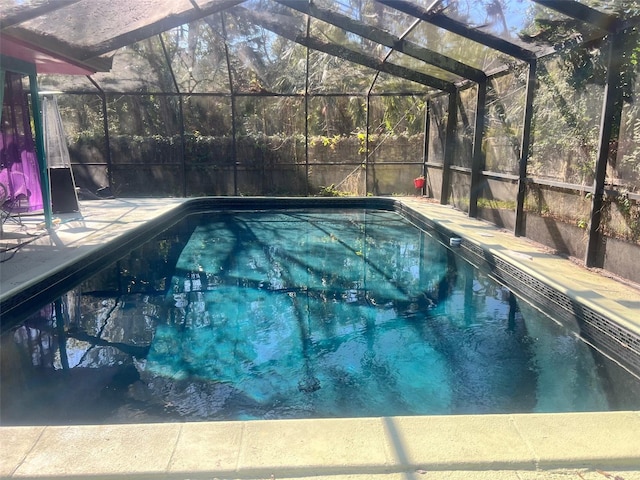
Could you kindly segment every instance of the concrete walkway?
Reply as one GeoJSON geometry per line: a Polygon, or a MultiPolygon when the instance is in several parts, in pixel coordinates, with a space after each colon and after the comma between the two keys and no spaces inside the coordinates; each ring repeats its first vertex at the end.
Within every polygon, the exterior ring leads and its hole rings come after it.
{"type": "Polygon", "coordinates": [[[44,228],[44,218],[40,215],[23,215],[20,219],[21,225],[11,221],[5,222],[0,240],[0,262],[0,293],[2,297],[8,296],[43,277],[48,276],[65,266],[68,262],[75,261],[80,257],[89,256],[98,248],[117,237],[122,235],[169,211],[182,203],[185,199],[112,199],[81,202],[81,212],[54,215],[54,228],[49,233],[44,228]]]}
{"type": "MultiPolygon", "coordinates": [[[[0,477],[23,478],[272,479],[297,478],[316,479],[449,479],[538,480],[543,479],[640,480],[640,412],[405,417],[129,425],[0,427],[0,477]]],[[[17,291],[41,276],[49,275],[79,256],[87,255],[108,241],[181,204],[181,199],[116,200],[82,202],[82,215],[61,214],[59,226],[50,234],[38,228],[42,218],[27,217],[21,226],[4,224],[0,270],[1,297],[17,291]]],[[[536,276],[543,276],[561,290],[578,297],[595,309],[606,309],[629,328],[640,332],[640,292],[634,287],[593,273],[561,258],[548,254],[546,249],[453,210],[416,198],[406,198],[401,201],[468,239],[483,244],[496,255],[504,256],[536,276]]]]}
{"type": "Polygon", "coordinates": [[[1,474],[15,478],[105,478],[116,475],[126,478],[414,478],[524,479],[549,478],[552,473],[561,478],[607,478],[596,471],[613,472],[625,480],[640,479],[640,412],[612,413],[397,417],[349,419],[297,420],[58,427],[5,427],[0,430],[2,446],[1,474]]]}

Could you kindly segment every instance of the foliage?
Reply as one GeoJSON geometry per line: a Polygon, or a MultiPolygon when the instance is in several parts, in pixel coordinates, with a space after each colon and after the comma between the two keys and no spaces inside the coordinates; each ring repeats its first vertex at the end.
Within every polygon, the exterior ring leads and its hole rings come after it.
{"type": "Polygon", "coordinates": [[[336,188],[335,184],[332,184],[328,186],[321,187],[318,193],[318,196],[323,197],[338,197],[345,196],[346,194],[336,188]]]}
{"type": "Polygon", "coordinates": [[[629,192],[625,191],[620,191],[614,196],[606,196],[603,208],[603,220],[601,226],[602,233],[611,237],[624,239],[630,242],[640,243],[640,205],[629,197],[629,192]]]}
{"type": "MultiPolygon", "coordinates": [[[[373,158],[387,145],[393,147],[422,134],[429,88],[317,51],[312,51],[267,29],[248,14],[248,8],[263,12],[305,36],[306,17],[276,2],[265,0],[252,0],[250,8],[244,5],[181,26],[116,51],[113,72],[92,76],[105,92],[106,119],[100,94],[60,96],[59,102],[70,143],[99,144],[108,133],[117,144],[124,135],[135,150],[147,140],[155,146],[145,150],[177,146],[183,137],[185,164],[230,163],[234,153],[229,145],[234,134],[245,156],[256,154],[256,162],[301,164],[304,160],[304,146],[322,145],[336,159],[361,160],[366,152],[373,158]]],[[[517,35],[525,42],[559,47],[558,53],[540,60],[529,175],[571,184],[591,185],[593,180],[610,37],[575,49],[572,45],[595,33],[584,24],[537,5],[518,17],[519,23],[510,25],[522,2],[502,0],[461,0],[438,3],[445,14],[507,38],[517,35]]],[[[333,7],[342,14],[397,35],[408,31],[407,39],[489,72],[492,66],[509,64],[511,71],[489,79],[483,150],[486,170],[517,174],[527,67],[506,61],[503,55],[423,22],[415,27],[411,19],[378,2],[348,0],[333,7]]],[[[612,144],[608,179],[613,186],[633,192],[640,191],[640,109],[634,100],[639,88],[640,31],[634,26],[624,33],[620,53],[623,114],[618,143],[612,144]]],[[[386,50],[369,40],[312,18],[309,31],[315,40],[329,42],[353,51],[385,58],[386,50]]],[[[456,166],[469,167],[473,134],[475,90],[461,92],[462,106],[458,114],[458,129],[453,160],[456,166]]],[[[430,162],[441,163],[445,146],[446,96],[431,99],[430,162]]],[[[396,52],[385,60],[431,74],[435,70],[396,52]]],[[[631,17],[640,13],[636,0],[621,0],[606,6],[631,17]]],[[[592,4],[601,9],[601,1],[592,4]]]]}
{"type": "Polygon", "coordinates": [[[533,144],[529,170],[532,175],[555,179],[565,183],[584,185],[592,184],[598,143],[600,120],[599,116],[600,108],[594,112],[593,105],[601,105],[603,100],[603,87],[594,84],[584,85],[581,89],[572,84],[571,77],[573,66],[571,59],[562,54],[550,58],[539,64],[539,85],[534,102],[533,144]]]}

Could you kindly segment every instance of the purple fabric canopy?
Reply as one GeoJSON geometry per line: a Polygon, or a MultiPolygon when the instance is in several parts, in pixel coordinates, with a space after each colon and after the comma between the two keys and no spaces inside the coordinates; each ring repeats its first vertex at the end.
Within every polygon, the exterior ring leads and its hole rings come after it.
{"type": "Polygon", "coordinates": [[[10,211],[34,211],[43,209],[43,199],[37,158],[31,128],[29,102],[23,91],[21,75],[7,71],[5,75],[4,95],[2,110],[2,119],[0,127],[0,195],[7,193],[2,203],[2,209],[10,211]]]}

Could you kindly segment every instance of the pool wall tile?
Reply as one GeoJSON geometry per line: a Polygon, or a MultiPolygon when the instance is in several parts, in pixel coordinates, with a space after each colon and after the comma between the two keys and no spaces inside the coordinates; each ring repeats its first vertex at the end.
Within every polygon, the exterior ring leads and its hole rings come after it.
{"type": "Polygon", "coordinates": [[[58,476],[65,478],[76,476],[80,478],[119,474],[138,475],[165,473],[177,440],[180,429],[179,424],[138,424],[133,429],[131,425],[78,426],[62,427],[46,427],[35,446],[15,472],[14,477],[58,476]]]}
{"type": "Polygon", "coordinates": [[[28,454],[34,447],[46,427],[38,426],[36,427],[3,427],[0,436],[0,477],[4,478],[10,476],[20,465],[28,454]]]}

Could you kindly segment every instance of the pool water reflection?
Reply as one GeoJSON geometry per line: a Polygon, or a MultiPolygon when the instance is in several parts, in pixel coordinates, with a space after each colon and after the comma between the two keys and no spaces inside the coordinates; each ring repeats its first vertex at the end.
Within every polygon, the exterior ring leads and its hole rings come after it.
{"type": "Polygon", "coordinates": [[[577,326],[559,324],[459,257],[454,252],[395,213],[375,210],[336,211],[308,212],[212,213],[192,216],[76,288],[2,337],[2,399],[0,418],[3,424],[101,423],[446,414],[640,410],[640,381],[577,338],[577,326]]]}

